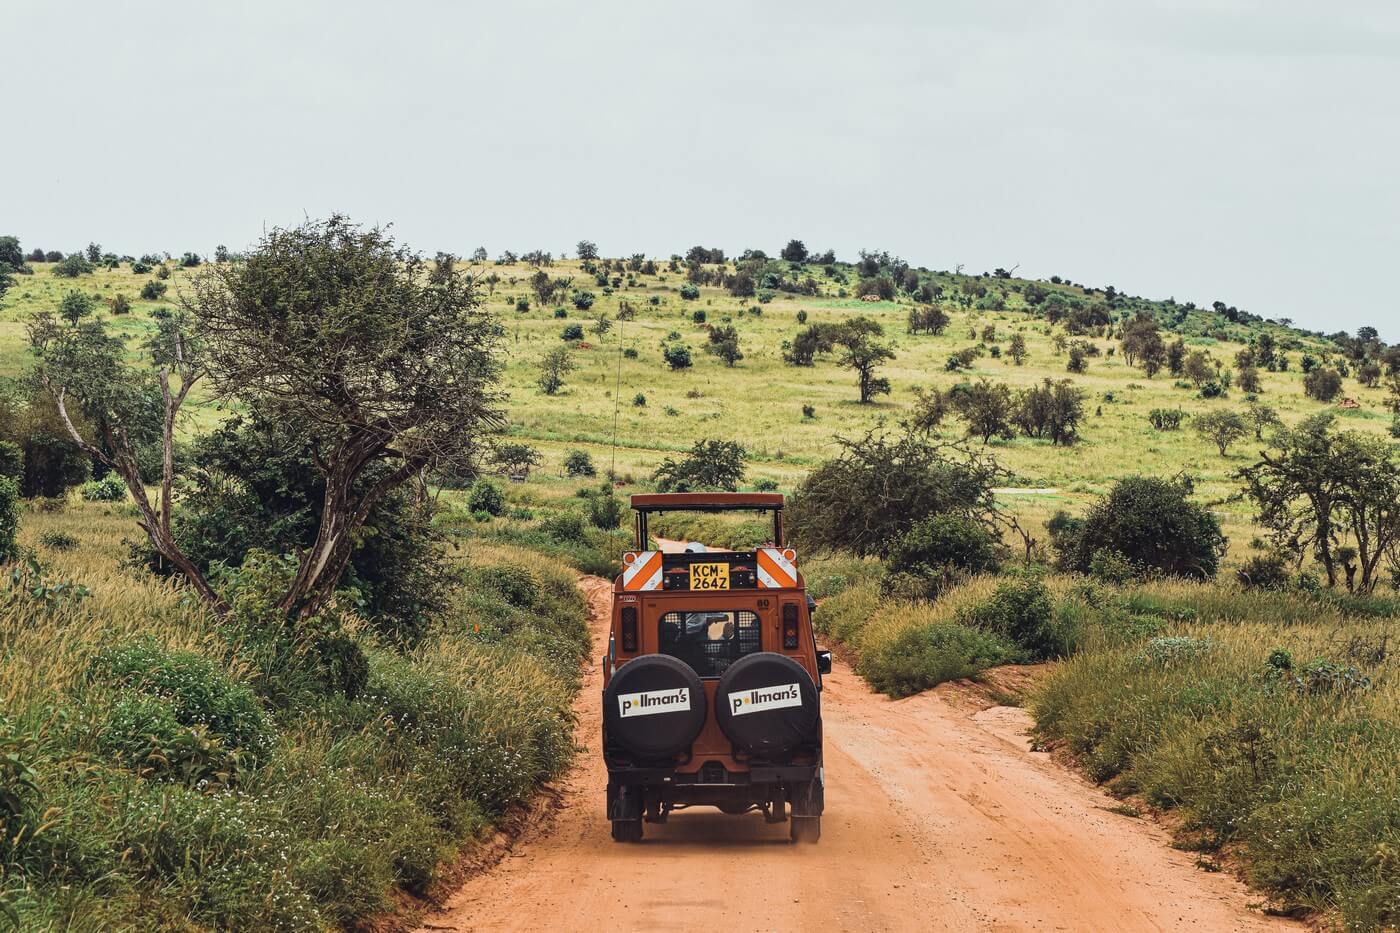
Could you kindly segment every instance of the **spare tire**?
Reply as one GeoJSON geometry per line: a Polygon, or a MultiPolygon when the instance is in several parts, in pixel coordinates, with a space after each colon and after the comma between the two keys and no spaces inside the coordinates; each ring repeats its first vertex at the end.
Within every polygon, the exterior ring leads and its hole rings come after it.
{"type": "Polygon", "coordinates": [[[715,699],[717,721],[724,734],[741,750],[759,757],[779,755],[812,738],[818,727],[820,711],[819,696],[815,683],[805,669],[790,657],[770,652],[760,652],[743,657],[730,666],[720,679],[715,699]]]}
{"type": "Polygon", "coordinates": [[[604,720],[611,740],[638,757],[649,759],[669,758],[686,750],[699,734],[707,718],[707,701],[700,678],[688,664],[671,656],[657,654],[641,656],[626,662],[615,670],[604,693],[604,720]]]}

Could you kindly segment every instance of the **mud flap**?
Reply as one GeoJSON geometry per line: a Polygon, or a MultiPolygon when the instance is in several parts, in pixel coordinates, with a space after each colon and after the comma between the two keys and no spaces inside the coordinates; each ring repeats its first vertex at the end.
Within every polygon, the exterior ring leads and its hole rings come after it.
{"type": "Polygon", "coordinates": [[[643,796],[640,788],[634,785],[610,785],[608,789],[607,816],[610,821],[641,821],[643,813],[643,796]]]}
{"type": "Polygon", "coordinates": [[[824,790],[823,769],[818,768],[816,777],[810,781],[794,783],[790,791],[792,813],[795,818],[820,817],[824,810],[824,790]]]}

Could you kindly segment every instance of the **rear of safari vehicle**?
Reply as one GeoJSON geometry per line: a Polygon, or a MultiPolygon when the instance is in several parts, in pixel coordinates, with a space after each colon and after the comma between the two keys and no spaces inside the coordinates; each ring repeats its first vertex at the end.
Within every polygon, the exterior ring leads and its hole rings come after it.
{"type": "Polygon", "coordinates": [[[632,496],[636,517],[636,549],[623,555],[624,572],[615,580],[611,635],[604,663],[603,750],[609,771],[608,814],[618,841],[640,841],[645,821],[663,823],[672,810],[705,804],[735,815],[759,809],[771,823],[790,819],[793,841],[817,841],[823,800],[820,701],[821,674],[829,671],[830,654],[816,650],[805,589],[796,554],[782,543],[782,495],[773,493],[674,493],[632,496]],[[755,512],[772,516],[772,537],[746,550],[712,550],[692,545],[680,552],[649,549],[648,516],[664,511],[755,512]]]}

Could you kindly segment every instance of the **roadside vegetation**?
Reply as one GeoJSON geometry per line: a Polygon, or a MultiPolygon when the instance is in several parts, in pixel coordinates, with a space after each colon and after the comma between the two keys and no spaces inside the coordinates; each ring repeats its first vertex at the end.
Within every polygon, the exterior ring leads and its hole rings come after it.
{"type": "Polygon", "coordinates": [[[586,640],[585,607],[569,572],[530,551],[479,543],[448,568],[461,581],[454,597],[410,651],[386,641],[351,608],[353,593],[337,597],[341,635],[332,664],[311,630],[274,638],[263,627],[291,567],[271,557],[251,558],[217,584],[236,609],[222,621],[188,600],[179,586],[119,568],[130,507],[73,503],[24,511],[19,545],[36,550],[0,580],[0,698],[0,824],[0,913],[23,930],[189,929],[196,928],[320,930],[366,920],[394,907],[393,890],[425,891],[439,870],[572,759],[571,705],[586,640]],[[57,550],[44,543],[60,535],[77,543],[57,550]]]}

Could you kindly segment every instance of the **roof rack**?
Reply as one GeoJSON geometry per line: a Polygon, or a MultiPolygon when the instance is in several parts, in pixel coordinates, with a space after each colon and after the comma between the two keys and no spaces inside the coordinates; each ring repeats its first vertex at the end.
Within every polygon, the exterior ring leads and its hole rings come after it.
{"type": "Polygon", "coordinates": [[[647,548],[649,540],[648,517],[650,513],[673,511],[720,512],[727,511],[771,511],[773,515],[773,544],[783,547],[783,533],[782,512],[785,497],[781,493],[691,492],[676,493],[635,494],[630,497],[631,506],[636,512],[636,547],[640,550],[647,548]]]}
{"type": "Polygon", "coordinates": [[[782,493],[764,492],[743,493],[733,492],[687,492],[679,493],[634,494],[630,497],[631,507],[640,512],[689,511],[713,512],[736,510],[749,510],[764,511],[784,508],[784,497],[782,493]]]}

